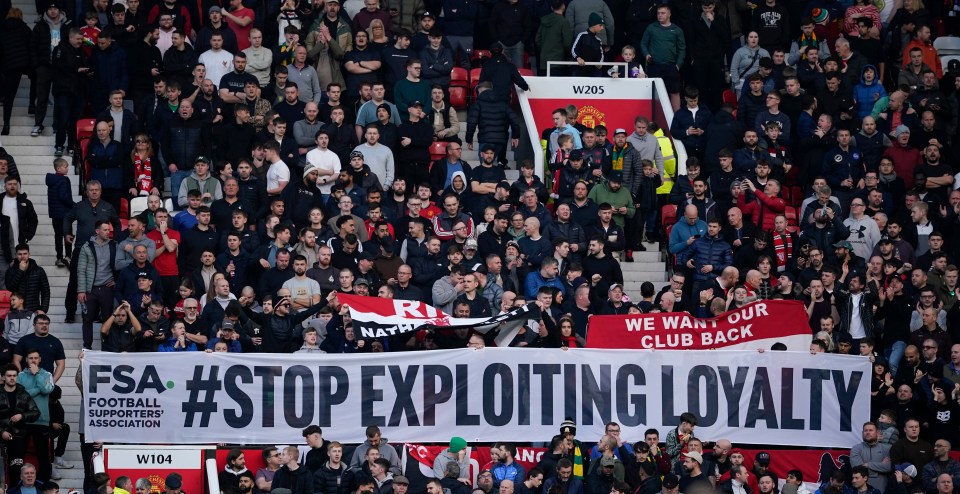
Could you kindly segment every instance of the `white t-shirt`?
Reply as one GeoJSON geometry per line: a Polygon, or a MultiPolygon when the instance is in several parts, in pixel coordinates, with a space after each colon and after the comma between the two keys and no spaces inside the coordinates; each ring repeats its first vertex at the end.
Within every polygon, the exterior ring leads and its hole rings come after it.
{"type": "Polygon", "coordinates": [[[10,235],[11,250],[15,249],[19,242],[19,219],[17,205],[17,196],[12,197],[8,195],[4,194],[2,204],[2,215],[9,217],[11,237],[10,235]]]}
{"type": "Polygon", "coordinates": [[[286,164],[281,160],[270,165],[266,175],[267,181],[267,191],[278,188],[281,182],[285,182],[289,183],[290,179],[290,171],[286,164]]]}
{"type": "Polygon", "coordinates": [[[225,75],[233,70],[233,54],[225,50],[214,51],[210,49],[201,54],[199,58],[199,62],[204,64],[206,68],[206,77],[212,81],[219,89],[221,78],[225,75]]]}
{"type": "Polygon", "coordinates": [[[321,169],[332,171],[333,175],[320,175],[318,184],[320,191],[324,194],[330,194],[332,186],[336,181],[339,175],[341,168],[341,164],[338,155],[329,149],[323,150],[316,148],[307,153],[306,160],[308,166],[315,166],[321,169]]]}

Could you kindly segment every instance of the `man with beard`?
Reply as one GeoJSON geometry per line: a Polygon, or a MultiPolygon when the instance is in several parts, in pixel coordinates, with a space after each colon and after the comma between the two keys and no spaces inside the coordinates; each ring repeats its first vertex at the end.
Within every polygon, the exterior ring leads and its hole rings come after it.
{"type": "Polygon", "coordinates": [[[293,257],[293,268],[294,276],[283,283],[282,287],[289,290],[291,294],[290,300],[292,304],[291,309],[295,312],[308,308],[320,303],[321,299],[321,289],[317,281],[306,276],[307,268],[307,262],[305,257],[301,255],[297,255],[293,257]]]}

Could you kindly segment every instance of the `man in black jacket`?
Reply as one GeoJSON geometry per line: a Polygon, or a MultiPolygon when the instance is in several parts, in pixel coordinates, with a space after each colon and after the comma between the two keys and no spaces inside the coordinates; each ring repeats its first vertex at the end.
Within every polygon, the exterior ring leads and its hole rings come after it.
{"type": "Polygon", "coordinates": [[[0,212],[0,246],[5,260],[10,263],[14,258],[13,254],[17,245],[28,243],[36,234],[38,223],[38,218],[32,203],[25,194],[19,191],[19,177],[12,175],[8,175],[4,183],[5,193],[2,199],[3,211],[12,209],[16,211],[16,218],[0,212]]]}
{"type": "Polygon", "coordinates": [[[49,311],[50,295],[50,287],[46,272],[35,260],[31,259],[29,246],[24,242],[16,246],[16,260],[5,274],[6,289],[11,291],[20,293],[23,297],[24,310],[45,313],[49,311]]]}
{"type": "Polygon", "coordinates": [[[405,177],[407,184],[419,184],[427,181],[430,158],[429,148],[433,141],[433,129],[431,124],[424,120],[423,103],[419,101],[414,101],[409,104],[408,111],[408,121],[404,122],[399,126],[400,148],[397,152],[400,167],[398,175],[405,177]]]}
{"type": "Polygon", "coordinates": [[[7,451],[5,459],[10,467],[9,474],[11,479],[19,479],[27,446],[27,433],[25,425],[39,419],[40,412],[35,402],[23,386],[16,382],[20,371],[15,364],[8,364],[2,368],[3,376],[3,392],[0,392],[0,439],[5,446],[7,451]],[[14,398],[12,403],[9,398],[14,398]]]}
{"type": "Polygon", "coordinates": [[[31,84],[28,114],[35,114],[35,125],[30,133],[34,138],[43,132],[43,125],[46,115],[51,87],[56,77],[52,55],[55,48],[51,48],[53,39],[60,39],[69,38],[71,23],[55,2],[50,1],[45,12],[38,21],[32,32],[33,57],[35,76],[31,84]]]}
{"type": "MultiPolygon", "coordinates": [[[[80,47],[84,37],[78,30],[70,29],[67,39],[62,39],[50,56],[52,63],[50,67],[54,100],[55,157],[62,156],[65,142],[69,143],[70,148],[74,148],[75,124],[80,117],[85,103],[85,92],[87,81],[92,73],[89,60],[80,47]]],[[[37,66],[37,81],[43,71],[37,66]]],[[[42,120],[40,124],[42,133],[42,120]]],[[[47,105],[45,100],[42,105],[47,105]]],[[[33,85],[39,85],[36,81],[33,85]]]]}
{"type": "Polygon", "coordinates": [[[470,107],[468,115],[468,122],[465,140],[470,150],[474,149],[473,140],[476,132],[482,150],[487,145],[494,147],[501,164],[506,164],[505,158],[508,135],[508,125],[510,132],[510,144],[515,148],[519,143],[519,136],[520,130],[523,126],[522,121],[508,105],[508,97],[499,97],[493,89],[493,82],[482,82],[477,87],[478,95],[476,103],[470,107]]]}

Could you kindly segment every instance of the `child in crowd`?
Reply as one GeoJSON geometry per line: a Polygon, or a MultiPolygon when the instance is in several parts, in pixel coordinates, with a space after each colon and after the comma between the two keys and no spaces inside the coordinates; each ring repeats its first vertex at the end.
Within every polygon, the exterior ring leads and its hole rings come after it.
{"type": "Polygon", "coordinates": [[[93,50],[97,45],[101,29],[97,26],[99,22],[99,17],[96,11],[88,11],[85,15],[85,26],[80,29],[81,34],[83,35],[82,50],[87,57],[91,57],[93,53],[93,50]]]}
{"type": "Polygon", "coordinates": [[[56,263],[56,267],[69,267],[72,254],[72,244],[65,241],[63,220],[66,215],[75,205],[73,198],[70,179],[67,177],[69,164],[65,158],[58,158],[54,160],[54,172],[46,174],[45,183],[47,187],[48,205],[48,215],[51,220],[54,232],[56,263]]]}

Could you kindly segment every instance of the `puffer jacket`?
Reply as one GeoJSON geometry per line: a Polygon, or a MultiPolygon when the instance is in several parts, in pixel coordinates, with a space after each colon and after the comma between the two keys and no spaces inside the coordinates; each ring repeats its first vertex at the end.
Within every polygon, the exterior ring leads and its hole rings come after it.
{"type": "Polygon", "coordinates": [[[706,281],[719,275],[724,269],[732,264],[732,250],[730,245],[719,236],[714,237],[704,236],[696,239],[692,245],[692,253],[691,258],[694,262],[695,266],[695,281],[706,281]],[[711,265],[713,268],[711,273],[701,273],[701,268],[706,265],[711,265]]]}
{"type": "Polygon", "coordinates": [[[511,138],[518,138],[522,123],[514,111],[510,109],[508,101],[502,98],[498,98],[494,90],[488,90],[480,93],[475,104],[469,108],[466,138],[466,142],[473,142],[474,133],[478,131],[477,138],[479,143],[500,144],[505,144],[509,128],[511,138]],[[482,126],[478,125],[481,120],[484,124],[482,126]]]}
{"type": "MultiPolygon", "coordinates": [[[[34,67],[45,67],[51,65],[52,55],[53,50],[51,38],[51,23],[44,13],[37,21],[32,31],[31,40],[33,55],[32,59],[34,67]]],[[[60,39],[66,38],[65,33],[68,33],[73,26],[62,11],[59,19],[60,39]]]]}
{"type": "Polygon", "coordinates": [[[872,113],[874,105],[879,99],[887,96],[887,93],[883,86],[878,80],[879,72],[874,65],[866,64],[861,71],[860,83],[853,88],[853,97],[857,105],[858,119],[862,119],[866,116],[872,113]],[[863,74],[868,69],[873,69],[875,76],[873,82],[868,85],[864,79],[863,74]]]}
{"type": "Polygon", "coordinates": [[[331,468],[329,462],[325,462],[318,470],[313,473],[313,492],[319,494],[347,494],[353,492],[356,487],[354,472],[348,468],[346,463],[341,462],[339,470],[331,468]]]}
{"type": "Polygon", "coordinates": [[[574,170],[573,167],[568,165],[557,171],[557,175],[554,181],[556,198],[563,200],[572,200],[573,196],[573,189],[577,182],[583,180],[589,184],[593,184],[592,171],[584,163],[579,170],[574,170]]]}
{"type": "Polygon", "coordinates": [[[8,290],[20,293],[24,299],[24,309],[30,311],[42,310],[46,313],[49,309],[50,297],[50,288],[49,281],[45,272],[34,259],[29,259],[27,271],[20,270],[19,263],[16,263],[6,271],[5,278],[6,286],[8,290]]]}
{"type": "MultiPolygon", "coordinates": [[[[16,203],[18,219],[18,243],[29,243],[34,237],[36,233],[38,225],[38,218],[33,204],[24,193],[19,193],[16,199],[16,203]]],[[[15,259],[15,253],[11,247],[10,225],[10,221],[8,217],[4,215],[0,215],[0,241],[3,241],[2,250],[7,259],[15,259]]]]}
{"type": "Polygon", "coordinates": [[[261,352],[268,353],[292,353],[300,345],[294,346],[294,328],[326,306],[326,303],[321,303],[295,314],[284,317],[272,314],[255,313],[244,307],[244,313],[247,317],[264,328],[262,335],[263,341],[261,347],[261,352]]]}
{"type": "Polygon", "coordinates": [[[310,210],[314,208],[323,208],[323,201],[321,192],[315,183],[306,183],[302,180],[295,186],[286,186],[282,194],[286,210],[289,211],[288,218],[297,226],[301,228],[308,226],[310,224],[309,217],[310,210]]]}
{"type": "Polygon", "coordinates": [[[40,418],[40,411],[33,399],[26,390],[23,385],[17,383],[15,393],[15,403],[10,403],[6,392],[0,393],[0,431],[5,432],[9,432],[15,436],[23,436],[25,432],[23,428],[24,424],[34,422],[40,418]],[[10,417],[17,414],[22,414],[24,418],[15,424],[10,422],[10,417]]]}
{"type": "Polygon", "coordinates": [[[61,219],[76,205],[72,197],[71,184],[69,178],[55,173],[47,173],[45,179],[48,195],[48,214],[50,218],[61,219]]]}
{"type": "Polygon", "coordinates": [[[747,203],[747,193],[740,194],[737,200],[737,205],[745,215],[751,215],[753,223],[757,225],[761,230],[774,231],[774,222],[776,215],[784,213],[786,207],[786,203],[782,198],[776,197],[768,197],[762,190],[758,189],[754,192],[755,200],[752,196],[747,203]]]}
{"type": "Polygon", "coordinates": [[[26,70],[30,67],[31,61],[30,39],[31,33],[29,26],[20,19],[6,18],[0,25],[0,68],[6,73],[16,72],[26,70]]]}

